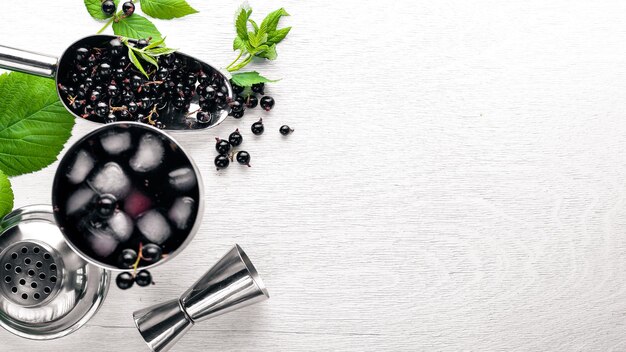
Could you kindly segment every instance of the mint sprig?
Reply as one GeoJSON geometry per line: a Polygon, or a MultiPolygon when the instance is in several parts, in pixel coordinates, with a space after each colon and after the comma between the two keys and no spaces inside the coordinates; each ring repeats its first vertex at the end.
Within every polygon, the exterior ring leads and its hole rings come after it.
{"type": "Polygon", "coordinates": [[[124,37],[120,37],[120,40],[127,46],[130,61],[146,78],[150,78],[139,58],[140,58],[159,69],[158,60],[158,56],[169,54],[178,51],[175,49],[159,46],[164,44],[165,38],[159,39],[149,44],[143,48],[138,48],[130,42],[129,38],[124,37]]]}
{"type": "Polygon", "coordinates": [[[233,51],[240,51],[236,59],[225,68],[230,72],[238,71],[250,63],[256,57],[274,61],[277,58],[276,45],[286,38],[292,27],[277,28],[281,17],[289,15],[283,7],[268,14],[262,22],[260,26],[250,17],[252,13],[252,9],[246,6],[241,6],[236,13],[235,21],[236,37],[233,42],[233,51]]]}
{"type": "Polygon", "coordinates": [[[254,84],[261,83],[276,82],[279,80],[272,80],[265,77],[261,75],[255,71],[249,72],[242,72],[233,74],[231,78],[232,82],[239,86],[244,87],[250,87],[254,84]]]}

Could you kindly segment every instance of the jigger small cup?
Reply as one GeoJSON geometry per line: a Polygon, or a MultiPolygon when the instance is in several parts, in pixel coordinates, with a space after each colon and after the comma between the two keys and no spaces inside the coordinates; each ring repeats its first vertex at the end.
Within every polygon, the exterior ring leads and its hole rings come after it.
{"type": "Polygon", "coordinates": [[[269,294],[257,271],[245,253],[239,245],[236,245],[225,255],[190,288],[178,298],[174,299],[134,312],[133,316],[136,327],[151,350],[157,352],[167,351],[196,323],[268,299],[269,294]]]}

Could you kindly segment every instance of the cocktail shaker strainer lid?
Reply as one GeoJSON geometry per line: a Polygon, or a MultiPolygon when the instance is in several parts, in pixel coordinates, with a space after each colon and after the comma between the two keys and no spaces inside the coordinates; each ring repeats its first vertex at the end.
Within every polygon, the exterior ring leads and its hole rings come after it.
{"type": "Polygon", "coordinates": [[[102,303],[108,290],[110,279],[107,271],[85,261],[68,246],[63,235],[55,222],[51,206],[33,205],[14,210],[0,221],[0,326],[21,337],[40,340],[58,338],[76,331],[94,315],[102,303]]]}

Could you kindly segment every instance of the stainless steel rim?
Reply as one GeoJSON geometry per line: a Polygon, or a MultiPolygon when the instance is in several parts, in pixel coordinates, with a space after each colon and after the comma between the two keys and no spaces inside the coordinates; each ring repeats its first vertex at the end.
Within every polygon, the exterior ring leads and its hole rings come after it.
{"type": "MultiPolygon", "coordinates": [[[[115,126],[123,126],[127,125],[136,126],[148,129],[160,135],[164,136],[178,147],[187,157],[196,176],[199,189],[199,194],[197,214],[196,219],[186,239],[178,248],[163,259],[147,266],[141,266],[136,269],[150,269],[167,262],[175,257],[186,248],[193,239],[198,231],[201,224],[204,211],[204,187],[201,174],[199,169],[190,155],[173,137],[161,130],[152,126],[137,122],[116,122],[101,126],[82,137],[69,149],[66,155],[70,155],[76,145],[105,129],[111,128],[115,126]]],[[[63,234],[69,247],[79,255],[83,259],[89,263],[104,269],[118,272],[129,271],[133,269],[123,269],[99,262],[93,259],[77,248],[62,230],[63,234]]],[[[60,177],[58,169],[55,175],[55,183],[57,177],[60,177]]]]}

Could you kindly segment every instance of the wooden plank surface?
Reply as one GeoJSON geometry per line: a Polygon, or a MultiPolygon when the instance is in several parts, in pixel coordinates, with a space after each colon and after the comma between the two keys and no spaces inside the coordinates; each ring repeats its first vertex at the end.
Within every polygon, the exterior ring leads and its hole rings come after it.
{"type": "MultiPolygon", "coordinates": [[[[113,287],[102,309],[81,331],[53,342],[31,342],[0,330],[0,351],[147,351],[132,323],[131,311],[177,296],[234,243],[240,243],[257,266],[273,297],[267,302],[197,325],[176,347],[174,351],[449,351],[626,350],[623,321],[626,314],[626,98],[626,2],[620,1],[362,1],[267,1],[250,1],[258,15],[283,6],[293,15],[284,22],[295,27],[287,41],[279,46],[277,62],[255,67],[280,82],[267,89],[277,100],[276,108],[266,116],[266,134],[254,138],[248,128],[261,112],[227,122],[210,132],[173,135],[189,150],[201,169],[206,187],[205,223],[190,247],[172,262],[154,270],[157,286],[123,292],[113,287]],[[237,126],[245,132],[244,148],[251,153],[253,168],[233,166],[219,173],[212,167],[214,135],[225,136],[237,126]],[[277,133],[283,122],[292,125],[297,131],[286,139],[277,133]]],[[[56,54],[76,39],[100,29],[83,10],[81,1],[0,3],[0,44],[56,54]]],[[[190,0],[202,13],[182,20],[157,22],[171,45],[222,67],[232,60],[233,16],[238,2],[190,0]]],[[[39,173],[13,178],[17,206],[48,202],[55,164],[39,173]]],[[[78,123],[72,142],[94,126],[78,123]]]]}

